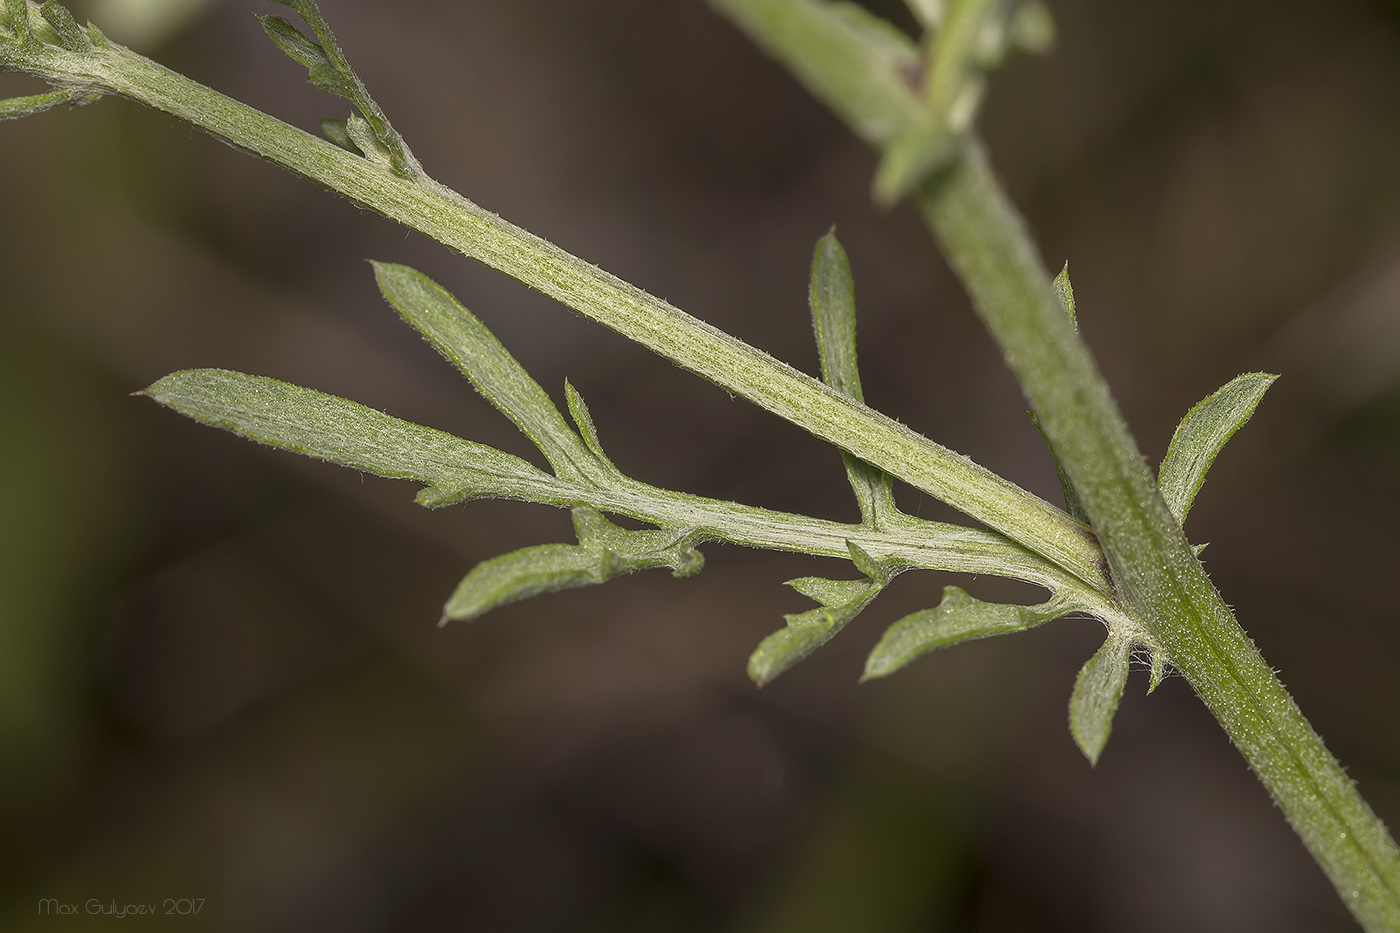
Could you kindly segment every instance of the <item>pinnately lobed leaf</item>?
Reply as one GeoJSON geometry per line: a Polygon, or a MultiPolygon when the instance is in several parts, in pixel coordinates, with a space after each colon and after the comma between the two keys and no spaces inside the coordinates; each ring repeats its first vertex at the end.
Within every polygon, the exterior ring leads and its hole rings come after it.
{"type": "Polygon", "coordinates": [[[512,498],[554,504],[571,500],[577,491],[518,457],[432,429],[403,421],[351,401],[268,378],[215,369],[181,371],[162,378],[141,393],[193,419],[262,443],[388,477],[416,480],[426,485],[419,498],[424,505],[437,506],[483,497],[512,498]]]}
{"type": "Polygon", "coordinates": [[[1128,633],[1113,632],[1079,672],[1070,701],[1069,712],[1070,728],[1075,741],[1092,765],[1097,763],[1109,737],[1113,718],[1118,707],[1128,676],[1133,639],[1128,633]]]}
{"type": "Polygon", "coordinates": [[[1267,390],[1278,377],[1264,373],[1248,373],[1237,377],[1193,407],[1179,424],[1159,469],[1158,489],[1178,523],[1183,524],[1208,470],[1227,441],[1250,419],[1267,390]]]}

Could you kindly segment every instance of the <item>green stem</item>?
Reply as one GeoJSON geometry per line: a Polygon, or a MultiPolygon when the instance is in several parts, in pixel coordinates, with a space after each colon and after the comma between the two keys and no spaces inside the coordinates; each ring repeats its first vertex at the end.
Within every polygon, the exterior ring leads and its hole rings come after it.
{"type": "Polygon", "coordinates": [[[514,278],[732,392],[755,403],[955,507],[1060,566],[1097,589],[1108,591],[1102,555],[1091,533],[1060,510],[989,471],[762,352],[492,214],[436,182],[406,178],[216,92],[121,47],[110,44],[88,53],[72,53],[49,45],[19,46],[9,42],[0,52],[0,64],[34,73],[53,81],[122,95],[166,112],[439,241],[514,278]]]}
{"type": "Polygon", "coordinates": [[[1063,311],[1022,219],[998,185],[980,147],[974,141],[952,168],[925,184],[918,195],[919,207],[1034,407],[1099,536],[1124,608],[1148,627],[1230,736],[1358,919],[1369,930],[1400,930],[1400,850],[1324,745],[1214,588],[1159,493],[1151,474],[1087,348],[1063,311]]]}

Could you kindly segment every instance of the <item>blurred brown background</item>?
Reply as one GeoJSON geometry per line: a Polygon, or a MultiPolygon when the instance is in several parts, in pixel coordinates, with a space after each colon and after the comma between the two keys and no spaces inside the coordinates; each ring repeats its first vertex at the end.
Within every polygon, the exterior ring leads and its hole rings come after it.
{"type": "MultiPolygon", "coordinates": [[[[126,918],[124,927],[216,930],[1309,931],[1353,928],[1337,897],[1180,677],[1150,696],[1135,673],[1102,762],[1090,770],[1068,737],[1064,711],[1075,673],[1100,640],[1098,625],[1078,620],[933,656],[888,681],[857,686],[863,656],[887,624],[956,582],[985,597],[1031,598],[1030,588],[910,574],[826,649],[760,692],[743,675],[748,651],[806,601],[780,584],[799,574],[849,572],[838,563],[708,546],[706,572],[682,583],[659,571],[515,605],[473,624],[435,629],[440,603],[472,563],[519,546],[568,538],[567,516],[537,507],[483,502],[431,514],[412,505],[410,487],[256,447],[126,395],[174,369],[216,365],[293,380],[528,456],[528,444],[381,304],[363,257],[416,264],[455,291],[557,396],[566,375],[584,392],[615,461],[641,480],[842,519],[855,514],[835,452],[511,282],[156,113],[110,99],[0,127],[0,924],[12,930],[108,927],[115,919],[38,917],[39,899],[126,904],[204,897],[199,917],[126,918]]],[[[1083,328],[1148,456],[1156,461],[1185,409],[1241,370],[1269,369],[1284,376],[1211,473],[1187,528],[1226,598],[1381,816],[1400,824],[1400,540],[1400,5],[1375,2],[1055,0],[1061,43],[1051,58],[1015,62],[996,78],[982,123],[996,164],[1035,228],[1048,264],[1071,261],[1083,328]]],[[[1058,495],[1051,463],[998,356],[910,208],[880,214],[867,197],[874,157],[700,0],[484,0],[394,3],[325,0],[351,58],[432,173],[487,207],[810,372],[815,369],[804,287],[812,243],[834,223],[851,254],[861,309],[862,367],[870,403],[1051,499],[1058,495]]],[[[345,113],[264,40],[245,2],[91,1],[83,12],[171,66],[302,126],[345,113]]],[[[905,490],[901,504],[931,517],[948,511],[905,490]]],[[[26,93],[34,84],[6,75],[0,91],[26,93]]],[[[900,4],[870,4],[907,24],[900,4]]]]}

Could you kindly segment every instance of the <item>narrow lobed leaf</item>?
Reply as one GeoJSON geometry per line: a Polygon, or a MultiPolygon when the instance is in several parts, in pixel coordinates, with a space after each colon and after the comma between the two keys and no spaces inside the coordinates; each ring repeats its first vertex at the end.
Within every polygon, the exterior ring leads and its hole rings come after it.
{"type": "Polygon", "coordinates": [[[416,480],[427,485],[419,501],[436,506],[481,497],[515,498],[554,504],[574,498],[578,490],[549,476],[518,457],[429,428],[397,419],[352,401],[271,379],[222,370],[207,369],[178,372],[163,378],[141,393],[195,420],[230,431],[254,441],[388,477],[416,480]]]}
{"type": "Polygon", "coordinates": [[[420,272],[405,266],[374,262],[373,267],[380,288],[388,302],[448,360],[462,372],[486,399],[506,415],[539,448],[561,479],[600,478],[606,471],[581,438],[571,428],[545,392],[481,322],[449,293],[420,272]]]}
{"type": "Polygon", "coordinates": [[[846,546],[854,565],[865,575],[865,579],[848,581],[809,577],[788,581],[788,585],[821,604],[820,608],[785,616],[786,626],[765,638],[751,655],[748,665],[748,675],[759,686],[763,686],[805,658],[832,638],[872,602],[901,568],[897,563],[877,561],[858,545],[848,539],[846,546]]]}
{"type": "Polygon", "coordinates": [[[1131,635],[1111,633],[1099,650],[1089,660],[1078,674],[1069,705],[1070,728],[1076,743],[1092,765],[1096,765],[1109,737],[1113,718],[1116,712],[1128,677],[1132,644],[1131,635]]]}
{"type": "Polygon", "coordinates": [[[349,98],[354,94],[355,87],[334,65],[322,47],[308,38],[290,23],[280,17],[272,15],[257,15],[258,19],[267,35],[285,55],[308,70],[308,82],[319,89],[340,97],[349,98]]]}
{"type": "Polygon", "coordinates": [[[1074,610],[1066,601],[1056,599],[1034,606],[989,603],[974,598],[956,586],[947,586],[938,606],[908,615],[889,627],[867,659],[863,680],[887,676],[927,653],[968,641],[1029,630],[1074,610]]]}
{"type": "Polygon", "coordinates": [[[65,103],[76,103],[81,102],[74,89],[61,89],[41,94],[18,98],[0,99],[0,120],[15,119],[43,112],[65,103]]]}
{"type": "Polygon", "coordinates": [[[1077,315],[1074,295],[1068,271],[1068,261],[1066,261],[1060,273],[1057,274],[1052,283],[1056,293],[1067,313],[1071,323],[1077,329],[1077,315]]]}
{"type": "Polygon", "coordinates": [[[1148,694],[1155,692],[1167,675],[1167,662],[1163,650],[1159,649],[1152,652],[1149,679],[1148,694]]]}
{"type": "Polygon", "coordinates": [[[521,549],[480,563],[463,579],[446,604],[442,621],[454,620],[461,621],[471,620],[495,608],[536,595],[603,582],[607,579],[605,556],[578,545],[546,544],[521,549]]]}
{"type": "Polygon", "coordinates": [[[47,0],[40,8],[41,15],[57,34],[60,45],[69,51],[82,53],[92,51],[92,45],[87,36],[68,10],[55,0],[47,0]]]}
{"type": "Polygon", "coordinates": [[[856,314],[853,280],[847,254],[832,231],[819,240],[814,251],[809,287],[809,300],[823,381],[841,393],[860,402],[864,400],[858,369],[856,345],[856,314]]]}
{"type": "Polygon", "coordinates": [[[898,568],[894,565],[877,561],[855,542],[848,539],[845,543],[852,560],[858,570],[873,581],[884,587],[898,572],[898,568]]]}
{"type": "Polygon", "coordinates": [[[5,0],[5,11],[10,29],[15,38],[21,42],[26,42],[29,37],[29,21],[28,6],[26,0],[5,0]]]}
{"type": "MultiPolygon", "coordinates": [[[[328,23],[320,12],[315,0],[271,0],[295,11],[309,26],[316,39],[314,44],[302,37],[303,42],[312,46],[325,65],[307,65],[310,79],[318,88],[349,100],[362,114],[378,143],[389,155],[388,167],[397,175],[407,178],[423,178],[425,173],[400,134],[393,128],[384,112],[369,94],[367,89],[351,66],[328,23]]],[[[284,47],[278,37],[269,30],[269,35],[295,60],[307,64],[284,47]]],[[[295,44],[291,36],[281,33],[283,39],[295,44]]],[[[287,24],[293,33],[300,36],[300,31],[287,24]]]]}
{"type": "Polygon", "coordinates": [[[93,23],[89,20],[85,25],[89,40],[96,49],[107,49],[111,48],[111,44],[103,32],[93,23]]]}
{"type": "Polygon", "coordinates": [[[393,155],[374,132],[369,123],[357,114],[353,113],[346,120],[346,131],[356,148],[370,161],[385,167],[392,167],[393,155]]]}
{"type": "Polygon", "coordinates": [[[479,564],[462,580],[446,605],[442,622],[471,620],[495,608],[536,595],[602,583],[616,576],[649,568],[670,567],[677,578],[686,578],[700,572],[704,558],[695,548],[695,533],[682,530],[630,531],[613,525],[592,507],[577,506],[572,513],[580,545],[546,544],[512,552],[479,564]]]}
{"type": "Polygon", "coordinates": [[[785,616],[786,626],[766,637],[750,656],[747,668],[748,675],[755,684],[762,687],[807,657],[831,639],[861,612],[883,589],[884,584],[878,580],[838,581],[803,578],[788,584],[823,603],[821,607],[785,616]],[[844,601],[835,601],[847,593],[851,597],[844,601]]]}
{"type": "Polygon", "coordinates": [[[572,418],[584,443],[597,459],[614,473],[620,473],[602,448],[591,414],[582,396],[566,378],[565,383],[566,403],[572,418]]]}
{"type": "Polygon", "coordinates": [[[869,578],[854,580],[833,580],[817,577],[804,577],[788,581],[787,585],[825,607],[836,607],[850,603],[860,598],[870,586],[869,578]]]}
{"type": "Polygon", "coordinates": [[[1159,469],[1158,486],[1160,493],[1178,522],[1183,524],[1210,467],[1229,439],[1249,420],[1268,389],[1278,376],[1264,373],[1248,373],[1237,377],[1193,407],[1179,424],[1159,469]]]}
{"type": "MultiPolygon", "coordinates": [[[[809,298],[823,381],[834,389],[860,402],[864,401],[857,363],[854,288],[847,255],[832,231],[818,241],[814,252],[809,288],[809,298]]],[[[897,514],[892,495],[892,482],[888,474],[843,451],[849,482],[856,497],[864,523],[877,528],[886,526],[894,520],[897,514]]]]}

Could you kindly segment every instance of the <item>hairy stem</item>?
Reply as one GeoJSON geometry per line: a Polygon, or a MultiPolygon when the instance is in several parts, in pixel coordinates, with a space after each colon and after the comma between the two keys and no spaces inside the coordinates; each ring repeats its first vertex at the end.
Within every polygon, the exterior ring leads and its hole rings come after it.
{"type": "Polygon", "coordinates": [[[1109,591],[1102,555],[1090,531],[1060,510],[989,471],[762,352],[492,214],[436,182],[406,178],[212,90],[115,44],[82,55],[46,45],[18,47],[11,44],[0,63],[62,83],[115,93],[163,110],[243,149],[290,170],[510,276],[711,381],[938,498],[1018,542],[1103,592],[1109,591]]]}
{"type": "Polygon", "coordinates": [[[1358,919],[1370,930],[1400,930],[1400,850],[1315,732],[1212,585],[1164,501],[1088,349],[1065,314],[1023,222],[994,177],[981,148],[974,141],[952,168],[925,183],[918,196],[919,206],[949,260],[971,294],[976,309],[1001,346],[1078,493],[1105,552],[1123,606],[1154,635],[1238,747],[1358,919]]]}

